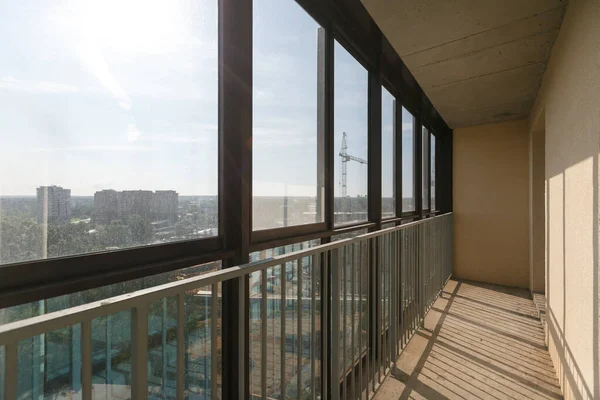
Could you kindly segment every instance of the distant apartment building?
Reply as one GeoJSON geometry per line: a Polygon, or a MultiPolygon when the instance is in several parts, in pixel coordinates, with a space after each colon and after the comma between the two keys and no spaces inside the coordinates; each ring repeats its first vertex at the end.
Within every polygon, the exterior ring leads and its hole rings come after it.
{"type": "Polygon", "coordinates": [[[166,190],[164,191],[157,191],[153,194],[152,205],[152,212],[155,219],[160,220],[169,220],[173,221],[177,220],[178,210],[178,192],[171,190],[166,190]]]}
{"type": "Polygon", "coordinates": [[[103,190],[95,193],[94,198],[94,218],[96,222],[108,224],[110,221],[119,219],[118,200],[119,192],[112,190],[103,190]]]}
{"type": "Polygon", "coordinates": [[[138,215],[146,220],[167,220],[176,221],[178,213],[178,193],[175,191],[158,191],[154,192],[146,190],[131,190],[125,191],[103,190],[95,193],[94,198],[94,218],[96,222],[103,223],[110,223],[112,220],[125,219],[134,215],[138,215]]]}
{"type": "Polygon", "coordinates": [[[56,224],[69,223],[71,216],[71,190],[56,186],[41,186],[36,189],[37,197],[37,219],[39,223],[47,223],[56,224]]]}

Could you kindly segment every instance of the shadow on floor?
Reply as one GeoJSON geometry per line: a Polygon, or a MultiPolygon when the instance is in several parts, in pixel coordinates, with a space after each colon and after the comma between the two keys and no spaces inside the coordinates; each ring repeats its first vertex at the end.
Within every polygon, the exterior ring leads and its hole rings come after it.
{"type": "Polygon", "coordinates": [[[450,280],[426,317],[423,328],[418,331],[397,361],[392,376],[386,379],[375,398],[379,400],[391,399],[562,399],[561,391],[544,339],[544,333],[534,304],[528,292],[524,290],[472,282],[450,280]]]}

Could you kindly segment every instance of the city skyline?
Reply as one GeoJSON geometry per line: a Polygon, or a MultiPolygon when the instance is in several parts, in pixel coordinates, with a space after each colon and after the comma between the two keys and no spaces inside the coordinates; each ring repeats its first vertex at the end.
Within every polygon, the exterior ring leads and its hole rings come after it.
{"type": "MultiPolygon", "coordinates": [[[[155,192],[166,191],[176,191],[180,197],[218,197],[217,193],[213,194],[185,193],[179,193],[176,189],[168,188],[149,189],[145,188],[132,188],[116,189],[111,187],[109,188],[101,188],[90,194],[73,194],[72,189],[71,190],[71,197],[94,197],[95,193],[106,190],[123,191],[145,191],[147,190],[155,192]]],[[[52,183],[48,185],[33,185],[33,193],[16,193],[12,194],[0,193],[0,198],[6,197],[7,198],[32,198],[36,197],[35,190],[42,186],[53,186],[65,188],[69,188],[64,185],[52,183]]],[[[253,197],[269,197],[278,198],[287,197],[307,197],[316,198],[316,195],[279,195],[276,194],[272,195],[253,195],[253,197]]],[[[413,199],[412,195],[406,196],[403,192],[403,199],[413,199]]],[[[347,196],[352,198],[363,197],[367,196],[359,194],[354,196],[347,196]]],[[[395,198],[391,195],[389,196],[382,196],[382,198],[395,198]]],[[[335,198],[343,198],[336,193],[335,198]]]]}

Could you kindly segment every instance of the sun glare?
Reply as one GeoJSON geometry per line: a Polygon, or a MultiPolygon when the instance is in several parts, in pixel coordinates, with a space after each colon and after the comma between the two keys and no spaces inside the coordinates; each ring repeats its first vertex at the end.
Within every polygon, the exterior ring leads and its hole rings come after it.
{"type": "Polygon", "coordinates": [[[77,2],[77,10],[73,15],[76,20],[77,33],[86,45],[97,45],[102,50],[130,53],[144,53],[153,54],[177,51],[186,39],[186,20],[183,7],[181,2],[172,0],[107,0],[103,1],[85,0],[77,2]]]}

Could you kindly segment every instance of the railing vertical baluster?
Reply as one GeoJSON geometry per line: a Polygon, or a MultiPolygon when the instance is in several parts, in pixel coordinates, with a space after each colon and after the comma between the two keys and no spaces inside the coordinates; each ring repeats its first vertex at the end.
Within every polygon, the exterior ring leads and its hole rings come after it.
{"type": "MultiPolygon", "coordinates": [[[[204,330],[202,339],[204,351],[203,364],[204,378],[203,382],[204,386],[204,393],[208,393],[211,389],[210,384],[208,377],[211,376],[211,370],[209,370],[209,342],[212,343],[211,336],[211,325],[207,322],[209,322],[209,317],[205,315],[204,320],[203,330],[204,330]]],[[[212,296],[209,297],[205,295],[203,297],[205,310],[210,310],[211,314],[210,318],[212,318],[213,311],[211,303],[212,303],[212,296]]],[[[212,285],[211,287],[211,294],[212,292],[212,285]]]]}
{"type": "Polygon", "coordinates": [[[412,244],[412,227],[409,227],[405,232],[406,247],[405,262],[406,260],[405,270],[404,295],[406,320],[405,321],[405,336],[404,341],[406,347],[409,339],[411,325],[410,302],[410,287],[411,283],[410,278],[410,272],[412,260],[413,253],[412,244]]]}
{"type": "Polygon", "coordinates": [[[4,400],[16,400],[18,388],[18,342],[14,342],[5,344],[4,349],[4,400]]]}
{"type": "Polygon", "coordinates": [[[397,278],[396,282],[397,286],[397,309],[396,311],[398,320],[397,325],[396,358],[400,354],[402,347],[402,325],[403,321],[402,310],[402,260],[403,256],[402,239],[402,231],[398,231],[396,236],[398,249],[397,252],[397,278]]]}
{"type": "Polygon", "coordinates": [[[132,356],[132,383],[131,390],[132,398],[137,399],[147,398],[148,392],[148,378],[147,374],[148,362],[148,304],[142,303],[131,309],[131,332],[132,356]]]}
{"type": "Polygon", "coordinates": [[[423,254],[424,258],[423,273],[423,283],[424,291],[423,295],[422,312],[423,318],[428,306],[430,286],[429,276],[430,256],[429,252],[427,251],[429,243],[428,228],[428,224],[423,224],[423,254]]]}
{"type": "Polygon", "coordinates": [[[356,305],[355,307],[356,299],[356,273],[355,269],[356,265],[355,260],[355,243],[350,246],[351,255],[350,259],[351,273],[351,295],[352,299],[351,308],[351,322],[352,326],[351,333],[351,352],[352,356],[351,385],[352,388],[351,393],[351,399],[354,400],[356,392],[355,390],[356,384],[356,370],[355,366],[356,354],[355,335],[356,325],[355,321],[356,305]]]}
{"type": "Polygon", "coordinates": [[[340,255],[338,247],[331,250],[331,262],[330,266],[331,286],[331,309],[332,311],[331,326],[331,394],[332,400],[336,400],[340,399],[340,378],[339,363],[340,357],[339,353],[340,331],[340,320],[339,315],[335,315],[340,309],[340,255]]]}
{"type": "Polygon", "coordinates": [[[382,350],[382,311],[381,302],[383,298],[381,283],[382,275],[381,277],[382,265],[382,240],[380,236],[375,239],[377,254],[375,266],[376,276],[377,277],[376,282],[376,311],[377,320],[376,325],[377,354],[376,352],[377,366],[377,384],[381,383],[381,370],[382,362],[381,358],[382,350]]]}
{"type": "Polygon", "coordinates": [[[219,313],[218,300],[218,284],[214,283],[211,287],[211,359],[211,399],[217,399],[218,367],[218,356],[217,343],[218,339],[217,334],[217,318],[219,313]]]}
{"type": "Polygon", "coordinates": [[[418,226],[414,226],[412,234],[414,252],[413,257],[413,261],[411,265],[411,329],[410,336],[412,337],[414,330],[415,332],[417,311],[416,302],[417,291],[416,284],[416,274],[418,266],[418,251],[417,230],[418,226]]]}
{"type": "Polygon", "coordinates": [[[267,357],[267,287],[267,269],[263,269],[261,273],[261,344],[261,395],[263,398],[267,398],[267,364],[268,366],[267,357]]]}
{"type": "Polygon", "coordinates": [[[81,323],[81,365],[82,373],[81,377],[82,387],[82,400],[92,400],[92,320],[83,320],[81,323]]]}
{"type": "Polygon", "coordinates": [[[382,308],[383,308],[382,315],[383,318],[382,323],[383,328],[382,333],[382,360],[383,364],[382,369],[384,376],[389,368],[389,342],[391,317],[389,313],[390,295],[390,272],[391,268],[390,263],[390,250],[389,235],[385,233],[382,237],[382,241],[385,245],[382,249],[384,256],[383,255],[385,269],[383,271],[383,282],[384,292],[382,297],[383,301],[382,308]]]}
{"type": "Polygon", "coordinates": [[[112,382],[112,316],[107,314],[106,319],[106,364],[105,362],[106,368],[106,386],[107,390],[112,390],[111,384],[112,382]]]}
{"type": "Polygon", "coordinates": [[[347,295],[347,249],[344,245],[341,250],[342,256],[341,255],[340,273],[343,283],[343,297],[341,303],[344,311],[340,314],[343,316],[342,331],[343,329],[342,342],[342,396],[347,399],[347,383],[346,379],[347,375],[347,343],[346,339],[347,335],[347,295]]]}
{"type": "Polygon", "coordinates": [[[315,381],[316,351],[316,294],[317,264],[318,266],[320,255],[315,253],[312,257],[311,270],[311,324],[310,322],[311,329],[310,352],[311,374],[311,399],[316,399],[315,381]]]}
{"type": "Polygon", "coordinates": [[[298,400],[301,400],[300,395],[301,395],[303,382],[302,379],[302,364],[303,346],[303,342],[302,315],[303,308],[302,299],[302,291],[303,269],[303,259],[302,257],[298,259],[297,286],[297,311],[298,315],[297,320],[297,341],[298,345],[297,352],[297,392],[298,400]]]}
{"type": "Polygon", "coordinates": [[[375,298],[374,293],[373,267],[374,263],[373,257],[375,257],[376,253],[373,244],[373,239],[368,239],[366,242],[367,255],[366,262],[366,268],[367,276],[365,279],[367,283],[367,293],[366,306],[368,322],[367,339],[367,357],[368,377],[367,386],[368,386],[366,399],[370,397],[369,393],[372,392],[375,386],[375,357],[376,353],[375,338],[375,328],[376,308],[373,302],[375,298]]]}
{"type": "Polygon", "coordinates": [[[181,292],[177,294],[177,307],[176,348],[176,398],[179,400],[183,400],[184,396],[185,366],[185,325],[186,327],[185,318],[185,292],[181,292]]]}
{"type": "Polygon", "coordinates": [[[389,305],[390,309],[390,333],[389,337],[390,343],[390,351],[389,355],[390,361],[390,365],[395,362],[397,339],[397,317],[396,313],[397,293],[397,288],[396,283],[398,254],[397,243],[397,232],[392,232],[390,240],[391,244],[390,248],[392,261],[390,272],[390,279],[391,285],[389,305]]]}
{"type": "Polygon", "coordinates": [[[421,260],[419,264],[419,278],[418,287],[420,291],[419,294],[419,324],[417,330],[421,327],[422,323],[423,311],[423,307],[425,302],[426,290],[425,292],[426,286],[425,274],[426,264],[425,243],[425,231],[424,224],[419,225],[420,233],[420,242],[421,260]]]}
{"type": "Polygon", "coordinates": [[[329,317],[330,297],[329,283],[330,267],[329,258],[332,254],[328,251],[326,251],[320,255],[322,255],[323,264],[321,270],[321,275],[322,279],[321,286],[321,333],[320,338],[321,344],[321,373],[322,377],[321,394],[323,400],[327,400],[329,397],[330,377],[330,370],[328,362],[330,362],[329,353],[329,336],[334,337],[331,333],[329,317]]]}
{"type": "Polygon", "coordinates": [[[285,377],[286,363],[286,308],[287,276],[287,266],[285,262],[281,266],[281,287],[280,310],[281,335],[280,344],[281,355],[280,366],[281,380],[280,384],[281,392],[281,398],[285,399],[286,387],[285,377]]]}
{"type": "Polygon", "coordinates": [[[382,288],[381,305],[382,309],[381,316],[382,335],[381,362],[382,378],[384,377],[388,366],[387,361],[388,357],[387,344],[387,339],[389,332],[389,328],[386,324],[387,303],[388,289],[389,291],[388,282],[388,270],[389,266],[388,251],[388,238],[385,234],[380,237],[381,241],[382,261],[381,266],[382,288]]]}
{"type": "Polygon", "coordinates": [[[421,226],[423,225],[419,225],[415,228],[417,228],[418,252],[418,261],[416,265],[415,277],[416,279],[415,283],[416,299],[416,318],[415,333],[419,329],[421,316],[421,302],[420,298],[421,294],[421,274],[423,261],[422,246],[422,237],[421,226]]]}
{"type": "Polygon", "coordinates": [[[395,266],[395,262],[394,233],[389,233],[389,256],[390,262],[389,271],[388,276],[389,274],[389,294],[388,307],[389,319],[388,338],[388,361],[389,359],[388,370],[391,366],[393,355],[392,357],[394,345],[393,344],[395,332],[394,323],[395,325],[395,319],[392,311],[396,309],[393,306],[395,289],[393,280],[395,275],[394,270],[395,266]]]}
{"type": "Polygon", "coordinates": [[[401,230],[398,232],[399,240],[399,258],[398,269],[399,280],[398,284],[399,302],[399,330],[399,351],[401,351],[404,347],[405,324],[404,305],[404,293],[403,286],[405,281],[404,272],[406,263],[405,262],[405,256],[406,252],[404,250],[405,230],[401,230]]]}
{"type": "Polygon", "coordinates": [[[413,240],[412,234],[413,228],[409,227],[407,230],[407,253],[406,284],[406,312],[407,316],[405,345],[407,345],[410,338],[412,327],[412,315],[411,306],[412,292],[411,294],[412,286],[412,274],[411,274],[413,262],[414,255],[413,240]]]}
{"type": "Polygon", "coordinates": [[[422,247],[423,251],[423,256],[424,260],[423,265],[423,286],[422,307],[421,305],[422,313],[422,320],[427,309],[427,305],[428,301],[430,285],[429,278],[429,253],[426,251],[428,247],[428,224],[423,224],[422,229],[423,243],[422,247]]]}
{"type": "Polygon", "coordinates": [[[424,243],[423,236],[423,224],[418,225],[419,235],[419,260],[417,274],[417,284],[416,286],[418,295],[417,300],[417,307],[418,315],[416,331],[420,328],[421,324],[422,311],[423,283],[423,276],[424,254],[423,247],[424,243]]]}
{"type": "Polygon", "coordinates": [[[167,351],[167,301],[168,301],[166,297],[162,299],[161,310],[161,332],[162,362],[162,382],[161,393],[163,399],[167,399],[167,391],[168,381],[167,368],[166,366],[168,362],[167,351]]]}
{"type": "MultiPolygon", "coordinates": [[[[363,387],[362,386],[363,379],[362,368],[362,353],[363,343],[362,339],[363,335],[362,333],[363,315],[363,294],[362,287],[363,289],[362,271],[363,267],[362,260],[363,260],[362,255],[363,242],[359,240],[358,245],[358,279],[359,313],[359,335],[358,339],[359,343],[359,364],[358,369],[359,381],[358,385],[359,389],[359,398],[362,400],[363,387]]],[[[367,354],[367,361],[368,359],[368,352],[367,354]]]]}

